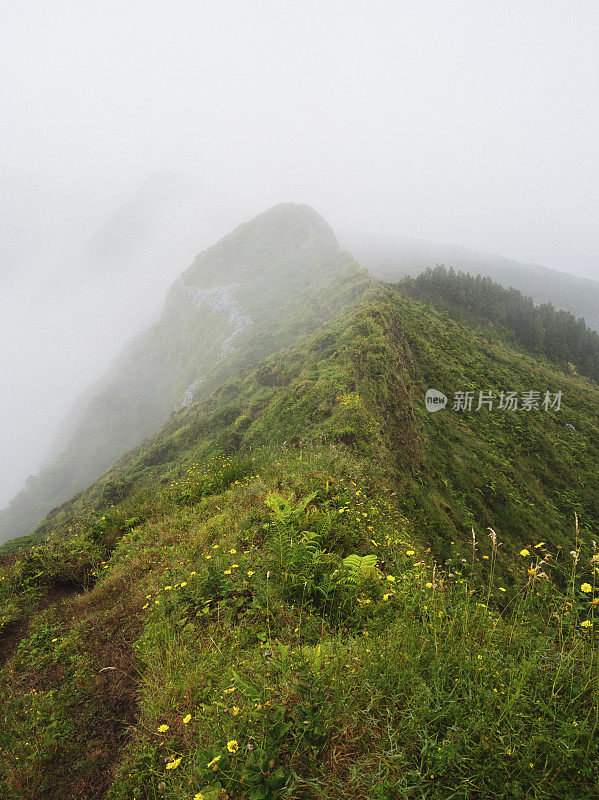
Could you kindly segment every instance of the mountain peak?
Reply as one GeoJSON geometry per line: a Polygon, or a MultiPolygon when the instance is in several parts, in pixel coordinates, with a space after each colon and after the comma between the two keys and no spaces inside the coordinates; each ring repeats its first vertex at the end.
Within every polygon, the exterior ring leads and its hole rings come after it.
{"type": "Polygon", "coordinates": [[[322,216],[309,205],[288,202],[280,203],[261,213],[237,228],[225,239],[241,237],[249,237],[254,241],[259,238],[262,244],[275,240],[286,245],[296,245],[304,241],[318,241],[319,246],[327,246],[337,250],[339,246],[336,237],[332,229],[322,216]]]}
{"type": "Polygon", "coordinates": [[[246,224],[251,225],[255,223],[282,226],[306,232],[313,231],[330,238],[337,244],[337,240],[332,229],[322,216],[307,204],[298,204],[290,202],[283,202],[276,205],[258,215],[246,224]]]}
{"type": "Polygon", "coordinates": [[[244,279],[259,275],[261,279],[273,277],[276,281],[286,280],[297,281],[310,274],[318,273],[339,251],[339,245],[331,228],[321,215],[305,204],[281,203],[261,213],[236,228],[214,245],[199,255],[182,277],[185,282],[201,285],[244,279]]]}

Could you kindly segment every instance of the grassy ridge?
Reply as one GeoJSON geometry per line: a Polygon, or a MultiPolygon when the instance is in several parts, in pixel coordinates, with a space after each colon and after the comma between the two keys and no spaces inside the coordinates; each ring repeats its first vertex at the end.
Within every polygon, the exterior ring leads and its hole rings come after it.
{"type": "MultiPolygon", "coordinates": [[[[23,593],[44,591],[35,575],[40,567],[44,581],[55,581],[86,563],[93,589],[37,616],[10,662],[10,680],[3,697],[3,768],[9,797],[217,797],[221,787],[236,798],[315,797],[594,797],[597,756],[597,655],[593,629],[591,550],[581,547],[577,562],[553,550],[556,566],[567,569],[568,591],[561,593],[540,576],[550,549],[544,545],[517,559],[508,596],[502,581],[482,576],[481,563],[493,564],[498,552],[488,536],[463,553],[468,564],[445,569],[411,539],[409,522],[377,477],[337,446],[255,454],[252,459],[216,459],[189,469],[188,477],[154,499],[156,514],[124,533],[108,557],[88,526],[78,526],[72,536],[16,563],[0,584],[23,593]]],[[[106,518],[104,536],[119,522],[117,513],[106,518]]]]}
{"type": "Polygon", "coordinates": [[[515,350],[482,331],[474,331],[395,290],[374,290],[359,306],[327,324],[290,351],[272,356],[242,377],[226,383],[209,398],[176,414],[158,434],[124,457],[91,488],[51,515],[36,532],[36,540],[71,524],[74,514],[99,513],[109,505],[128,499],[133,510],[140,496],[179,477],[189,464],[219,453],[280,444],[343,442],[364,458],[384,464],[410,515],[417,521],[419,536],[442,558],[451,557],[451,541],[468,541],[472,524],[495,527],[505,539],[507,563],[524,544],[536,537],[564,547],[576,512],[585,535],[596,535],[599,525],[599,499],[596,490],[599,467],[599,444],[596,409],[599,405],[598,386],[584,377],[564,373],[515,350]],[[449,394],[462,390],[563,391],[561,410],[523,412],[479,411],[426,413],[422,400],[431,385],[449,394]]]}
{"type": "Polygon", "coordinates": [[[36,534],[39,545],[7,560],[0,575],[3,675],[2,769],[8,798],[251,798],[589,798],[596,797],[598,704],[595,588],[599,557],[591,544],[597,530],[597,386],[586,379],[562,373],[395,291],[381,289],[283,354],[275,355],[171,419],[157,435],[125,457],[93,486],[46,519],[36,534]],[[444,411],[428,415],[421,403],[426,389],[487,389],[499,384],[513,390],[548,388],[565,392],[562,411],[522,414],[444,411]]]}

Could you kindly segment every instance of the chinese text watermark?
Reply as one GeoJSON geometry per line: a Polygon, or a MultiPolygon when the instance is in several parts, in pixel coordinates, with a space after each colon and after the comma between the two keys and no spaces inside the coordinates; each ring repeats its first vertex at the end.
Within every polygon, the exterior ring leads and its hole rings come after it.
{"type": "MultiPolygon", "coordinates": [[[[454,392],[451,407],[453,411],[465,411],[496,410],[529,412],[530,411],[547,411],[551,409],[557,411],[561,409],[562,392],[539,391],[533,390],[517,392],[501,390],[497,392],[491,390],[481,391],[466,390],[454,392]]],[[[445,408],[450,402],[448,397],[437,389],[428,389],[425,398],[425,407],[431,413],[445,408]]]]}

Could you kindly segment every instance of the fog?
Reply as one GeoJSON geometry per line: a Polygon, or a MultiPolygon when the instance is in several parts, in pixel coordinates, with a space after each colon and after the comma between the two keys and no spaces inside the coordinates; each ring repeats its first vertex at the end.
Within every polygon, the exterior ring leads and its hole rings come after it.
{"type": "MultiPolygon", "coordinates": [[[[0,277],[0,311],[2,323],[0,414],[5,423],[0,431],[0,506],[17,492],[27,475],[36,472],[47,453],[50,458],[57,427],[77,397],[100,376],[130,338],[158,318],[167,287],[201,248],[230,229],[233,218],[219,197],[169,173],[154,175],[128,197],[90,197],[78,188],[49,184],[53,202],[33,204],[15,220],[13,199],[34,186],[30,178],[13,172],[0,176],[3,191],[0,211],[13,224],[3,230],[2,251],[4,255],[0,277]],[[20,227],[19,237],[8,236],[20,227]]],[[[43,185],[36,181],[32,201],[46,196],[43,185]]]]}
{"type": "Polygon", "coordinates": [[[68,408],[111,362],[127,339],[157,318],[166,288],[198,252],[237,224],[279,201],[308,202],[337,229],[461,245],[599,280],[599,48],[599,5],[593,0],[576,2],[395,1],[160,2],[22,1],[0,5],[0,365],[0,508],[41,464],[68,408]]]}

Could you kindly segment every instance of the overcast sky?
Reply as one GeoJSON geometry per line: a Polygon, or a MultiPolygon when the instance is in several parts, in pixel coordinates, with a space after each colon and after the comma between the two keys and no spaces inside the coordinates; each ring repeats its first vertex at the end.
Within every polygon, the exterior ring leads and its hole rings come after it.
{"type": "Polygon", "coordinates": [[[599,166],[599,3],[594,0],[390,0],[208,1],[94,0],[0,2],[0,104],[2,120],[0,159],[10,166],[57,179],[119,189],[164,168],[192,174],[214,189],[234,192],[252,213],[282,199],[312,203],[334,224],[467,245],[589,276],[599,275],[599,166]]]}
{"type": "Polygon", "coordinates": [[[0,417],[11,424],[0,435],[0,507],[38,464],[69,404],[115,357],[122,343],[157,314],[166,287],[196,253],[238,223],[280,201],[307,202],[337,229],[379,233],[462,245],[599,279],[599,2],[595,0],[367,0],[187,0],[0,0],[0,224],[0,357],[0,417]],[[156,172],[182,175],[196,188],[177,201],[191,213],[202,207],[197,226],[153,223],[157,197],[140,200],[136,192],[156,172]],[[94,239],[94,231],[120,207],[126,210],[109,229],[139,240],[124,242],[135,266],[123,277],[126,258],[95,261],[89,254],[107,252],[106,238],[94,239]],[[109,279],[74,286],[72,276],[101,264],[109,279]],[[158,254],[148,270],[148,254],[158,254]]]}

